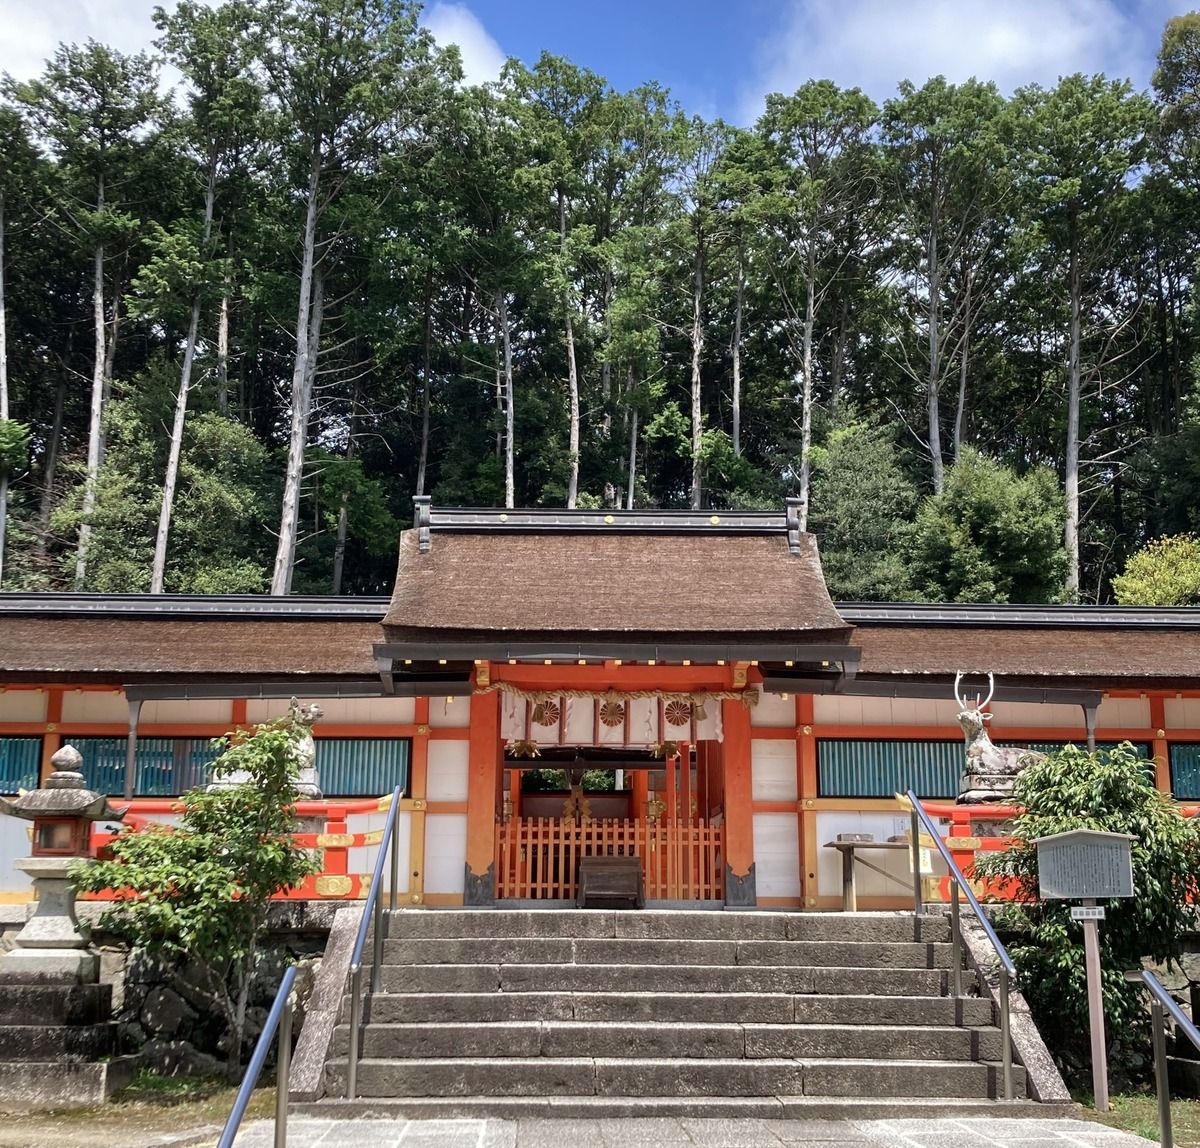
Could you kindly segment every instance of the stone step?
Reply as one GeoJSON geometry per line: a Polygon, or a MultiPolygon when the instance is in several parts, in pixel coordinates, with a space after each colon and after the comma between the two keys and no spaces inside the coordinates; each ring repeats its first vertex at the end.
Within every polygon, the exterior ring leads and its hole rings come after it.
{"type": "Polygon", "coordinates": [[[26,985],[10,984],[0,990],[0,1025],[92,1025],[107,1021],[111,1014],[112,984],[57,985],[26,985]]]}
{"type": "MultiPolygon", "coordinates": [[[[841,1097],[790,1096],[776,1097],[707,1096],[703,1097],[587,1096],[514,1097],[510,1096],[464,1096],[460,1097],[430,1097],[330,1099],[291,1105],[292,1113],[328,1119],[361,1119],[367,1117],[396,1119],[517,1118],[533,1117],[567,1119],[686,1117],[737,1119],[782,1119],[800,1121],[956,1118],[966,1117],[1051,1119],[1078,1115],[1074,1103],[1042,1103],[1023,1099],[1008,1101],[983,1098],[841,1097]]],[[[834,1142],[822,1142],[822,1148],[833,1148],[834,1142]]]]}
{"type": "MultiPolygon", "coordinates": [[[[398,1059],[417,1058],[579,1057],[602,1058],[780,1058],[865,1059],[998,1060],[1001,1056],[999,1033],[995,1028],[704,1023],[594,1023],[563,1021],[510,1021],[493,1023],[445,1023],[369,1024],[364,1031],[361,1055],[366,1058],[398,1059]]],[[[343,1024],[335,1032],[333,1054],[344,1056],[348,1050],[349,1028],[343,1024]]]]}
{"type": "Polygon", "coordinates": [[[98,1060],[110,1056],[117,1051],[117,1032],[114,1022],[89,1025],[0,1025],[0,1061],[13,1062],[54,1060],[61,1057],[86,1060],[98,1060]]]}
{"type": "MultiPolygon", "coordinates": [[[[437,1096],[665,1096],[980,1097],[996,1097],[999,1065],[964,1061],[851,1059],[721,1059],[541,1057],[537,1058],[457,1058],[363,1059],[358,1066],[358,1092],[364,1097],[437,1096]]],[[[339,1059],[327,1062],[328,1090],[330,1096],[344,1096],[346,1061],[339,1059]]],[[[1024,1070],[1014,1069],[1020,1094],[1024,1087],[1024,1070]]]]}
{"type": "Polygon", "coordinates": [[[788,965],[926,969],[950,967],[951,945],[933,942],[716,940],[607,938],[603,939],[521,938],[448,938],[388,939],[384,941],[382,961],[384,965],[493,965],[512,964],[777,966],[788,965]]]}
{"type": "Polygon", "coordinates": [[[825,966],[619,965],[536,964],[460,965],[444,964],[423,966],[385,965],[381,970],[381,989],[385,992],[485,993],[572,992],[753,993],[882,995],[893,996],[946,996],[948,972],[942,969],[904,969],[825,966]]]}
{"type": "MultiPolygon", "coordinates": [[[[746,992],[716,993],[613,992],[519,992],[380,993],[369,1000],[364,1013],[372,1023],[496,1022],[526,1020],[584,1020],[594,1022],[620,1021],[786,1023],[949,1025],[985,1026],[994,1023],[991,1002],[977,998],[901,996],[856,996],[746,992]]],[[[349,997],[344,1000],[342,1016],[349,1016],[349,997]]]]}
{"type": "Polygon", "coordinates": [[[877,912],[850,913],[743,911],[640,910],[636,911],[555,909],[513,910],[402,909],[389,913],[389,937],[408,939],[433,938],[510,938],[533,937],[580,939],[627,938],[632,939],[759,940],[949,942],[949,922],[943,914],[927,914],[915,919],[911,913],[877,912]]]}

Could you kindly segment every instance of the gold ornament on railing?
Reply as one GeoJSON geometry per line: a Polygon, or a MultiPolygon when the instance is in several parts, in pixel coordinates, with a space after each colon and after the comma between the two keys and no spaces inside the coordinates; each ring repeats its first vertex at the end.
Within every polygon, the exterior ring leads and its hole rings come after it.
{"type": "Polygon", "coordinates": [[[652,756],[662,759],[676,756],[680,751],[680,747],[678,741],[661,741],[653,744],[650,748],[652,756]]]}

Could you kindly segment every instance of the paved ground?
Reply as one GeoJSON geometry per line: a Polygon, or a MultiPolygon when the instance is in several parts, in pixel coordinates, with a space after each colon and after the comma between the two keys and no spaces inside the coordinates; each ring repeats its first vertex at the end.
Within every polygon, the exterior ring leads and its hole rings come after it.
{"type": "MultiPolygon", "coordinates": [[[[1153,1142],[1088,1121],[1064,1119],[971,1118],[928,1120],[855,1121],[655,1118],[594,1120],[523,1119],[519,1120],[329,1120],[295,1116],[288,1122],[288,1148],[574,1148],[650,1148],[653,1144],[676,1148],[693,1145],[709,1148],[828,1148],[840,1144],[858,1148],[1143,1148],[1153,1142]]],[[[247,1126],[237,1141],[237,1148],[272,1148],[273,1126],[265,1121],[247,1126]]]]}

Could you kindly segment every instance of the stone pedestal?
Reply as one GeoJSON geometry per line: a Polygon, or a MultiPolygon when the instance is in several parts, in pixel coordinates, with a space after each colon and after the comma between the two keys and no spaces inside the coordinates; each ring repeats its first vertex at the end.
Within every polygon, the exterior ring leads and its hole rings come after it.
{"type": "Polygon", "coordinates": [[[86,952],[90,933],[76,921],[75,894],[68,877],[68,869],[78,858],[36,856],[16,859],[13,866],[31,876],[36,898],[33,914],[14,939],[15,948],[0,960],[0,984],[89,984],[97,981],[99,959],[97,955],[86,952]]]}

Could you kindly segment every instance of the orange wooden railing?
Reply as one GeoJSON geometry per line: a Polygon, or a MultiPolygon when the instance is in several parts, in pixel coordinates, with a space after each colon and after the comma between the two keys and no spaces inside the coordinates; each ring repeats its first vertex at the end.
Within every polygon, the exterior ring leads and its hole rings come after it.
{"type": "MultiPolygon", "coordinates": [[[[306,878],[301,885],[276,896],[276,900],[353,900],[365,897],[370,875],[349,872],[349,848],[376,845],[380,839],[380,829],[350,835],[345,819],[351,814],[381,812],[387,808],[390,797],[379,798],[324,799],[300,801],[296,805],[297,816],[323,824],[323,832],[294,834],[296,845],[318,852],[322,871],[306,878]]],[[[156,821],[156,815],[181,813],[182,806],[178,798],[135,798],[129,804],[124,823],[132,828],[141,828],[156,821]]],[[[95,828],[92,835],[91,850],[94,856],[112,841],[114,835],[95,828]]],[[[110,890],[99,894],[86,894],[84,899],[109,900],[115,896],[110,890]]]]}
{"type": "Polygon", "coordinates": [[[642,859],[647,900],[721,900],[724,895],[723,829],[694,820],[649,823],[638,820],[593,820],[581,823],[554,818],[510,818],[497,826],[496,847],[497,896],[501,899],[572,900],[576,897],[579,859],[590,856],[635,856],[642,859]]]}

